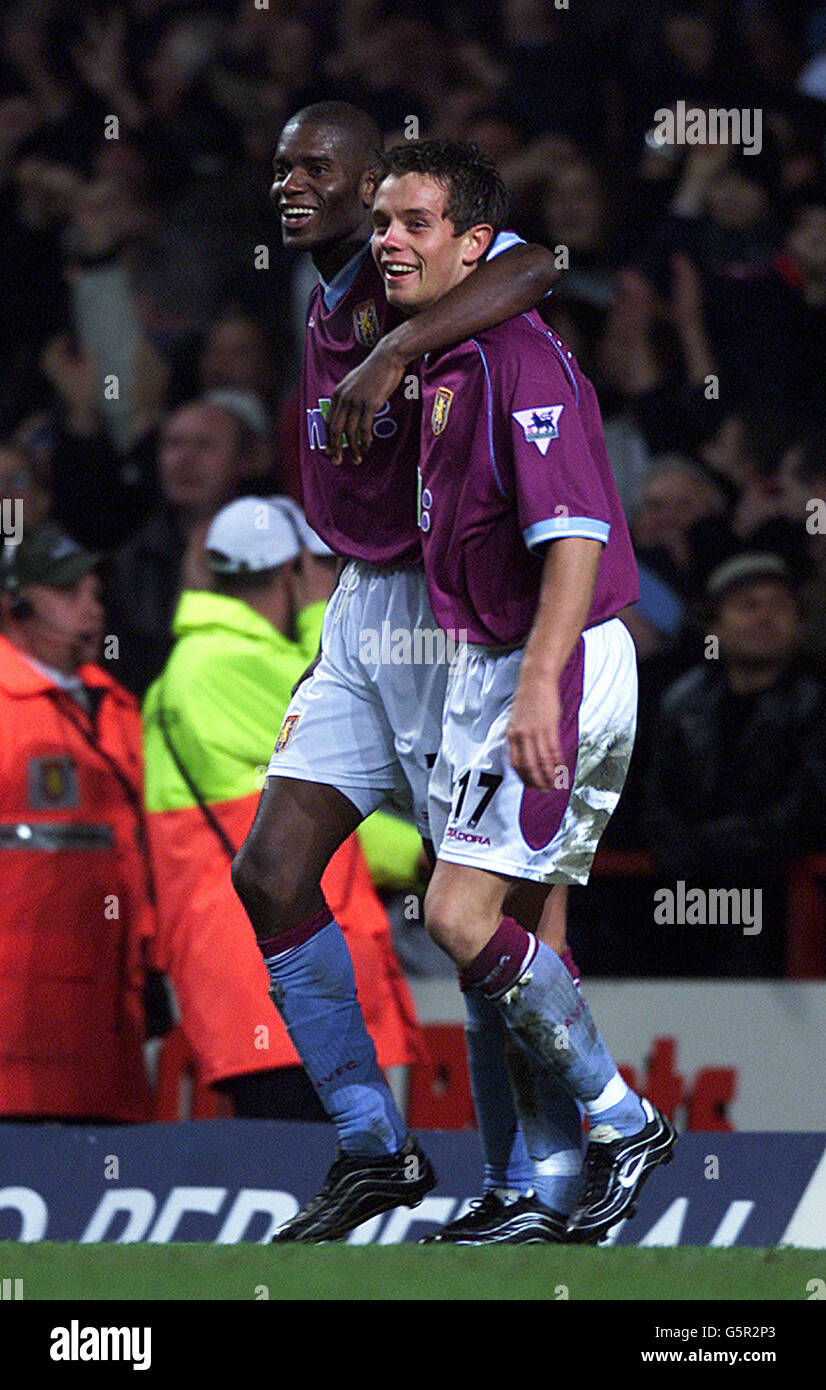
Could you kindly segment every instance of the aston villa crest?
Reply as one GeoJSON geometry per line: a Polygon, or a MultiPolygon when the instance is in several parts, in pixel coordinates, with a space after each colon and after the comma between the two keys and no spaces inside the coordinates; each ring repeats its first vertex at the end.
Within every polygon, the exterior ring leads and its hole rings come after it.
{"type": "Polygon", "coordinates": [[[294,732],[301,714],[292,714],[286,716],[283,722],[275,743],[274,752],[276,754],[282,752],[289,742],[294,732]]]}
{"type": "Polygon", "coordinates": [[[454,393],[447,388],[439,387],[436,393],[431,418],[431,423],[434,436],[442,433],[447,425],[450,408],[454,393]]]}
{"type": "Polygon", "coordinates": [[[375,301],[371,300],[356,307],[353,313],[353,322],[355,339],[369,350],[378,342],[380,335],[380,326],[375,301]]]}

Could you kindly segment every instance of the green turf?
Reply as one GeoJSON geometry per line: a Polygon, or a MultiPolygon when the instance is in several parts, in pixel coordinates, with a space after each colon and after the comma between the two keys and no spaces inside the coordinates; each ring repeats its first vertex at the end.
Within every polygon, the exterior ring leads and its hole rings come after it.
{"type": "Polygon", "coordinates": [[[176,1300],[335,1299],[384,1300],[426,1299],[637,1300],[683,1299],[726,1300],[807,1299],[806,1283],[815,1278],[826,1279],[826,1251],[682,1248],[675,1249],[520,1247],[493,1249],[426,1248],[413,1245],[378,1247],[329,1246],[276,1248],[245,1243],[229,1247],[206,1244],[77,1244],[0,1242],[0,1278],[23,1278],[25,1299],[172,1299],[176,1300]]]}

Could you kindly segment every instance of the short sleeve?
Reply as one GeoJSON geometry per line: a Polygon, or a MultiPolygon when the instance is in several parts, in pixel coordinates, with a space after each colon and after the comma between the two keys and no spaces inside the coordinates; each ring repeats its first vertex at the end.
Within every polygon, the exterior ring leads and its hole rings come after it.
{"type": "Polygon", "coordinates": [[[516,375],[508,396],[509,424],[519,524],[526,544],[531,551],[547,542],[566,537],[581,537],[607,543],[610,532],[610,507],[601,478],[590,449],[579,410],[578,388],[575,378],[566,374],[562,363],[556,371],[540,371],[529,360],[516,362],[516,375]]]}

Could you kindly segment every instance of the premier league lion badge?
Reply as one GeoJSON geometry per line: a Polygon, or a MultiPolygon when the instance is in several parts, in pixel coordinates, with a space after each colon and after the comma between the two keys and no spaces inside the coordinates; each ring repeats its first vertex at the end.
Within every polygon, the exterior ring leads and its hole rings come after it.
{"type": "Polygon", "coordinates": [[[442,433],[446,427],[454,392],[446,388],[439,387],[435,396],[431,419],[433,434],[438,435],[442,433]]]}
{"type": "Polygon", "coordinates": [[[380,335],[380,326],[375,301],[371,300],[356,307],[353,313],[353,322],[355,339],[369,350],[378,342],[380,335]]]}
{"type": "Polygon", "coordinates": [[[563,411],[563,405],[551,405],[525,410],[512,412],[514,418],[522,428],[526,441],[535,444],[543,455],[547,454],[550,441],[559,437],[559,419],[563,411]]]}

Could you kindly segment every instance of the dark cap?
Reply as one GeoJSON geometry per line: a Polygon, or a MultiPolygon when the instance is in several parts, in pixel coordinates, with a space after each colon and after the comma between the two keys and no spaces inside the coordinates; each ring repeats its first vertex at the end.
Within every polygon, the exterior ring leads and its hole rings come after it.
{"type": "Polygon", "coordinates": [[[789,566],[781,556],[768,552],[749,552],[733,556],[715,568],[707,580],[706,589],[709,596],[716,599],[731,588],[747,582],[771,579],[787,584],[791,589],[795,586],[789,566]]]}
{"type": "Polygon", "coordinates": [[[7,543],[2,552],[2,566],[0,570],[0,588],[7,593],[16,593],[31,584],[41,584],[49,587],[68,588],[101,563],[102,556],[88,552],[53,522],[45,522],[35,530],[27,534],[16,544],[7,543]]]}

